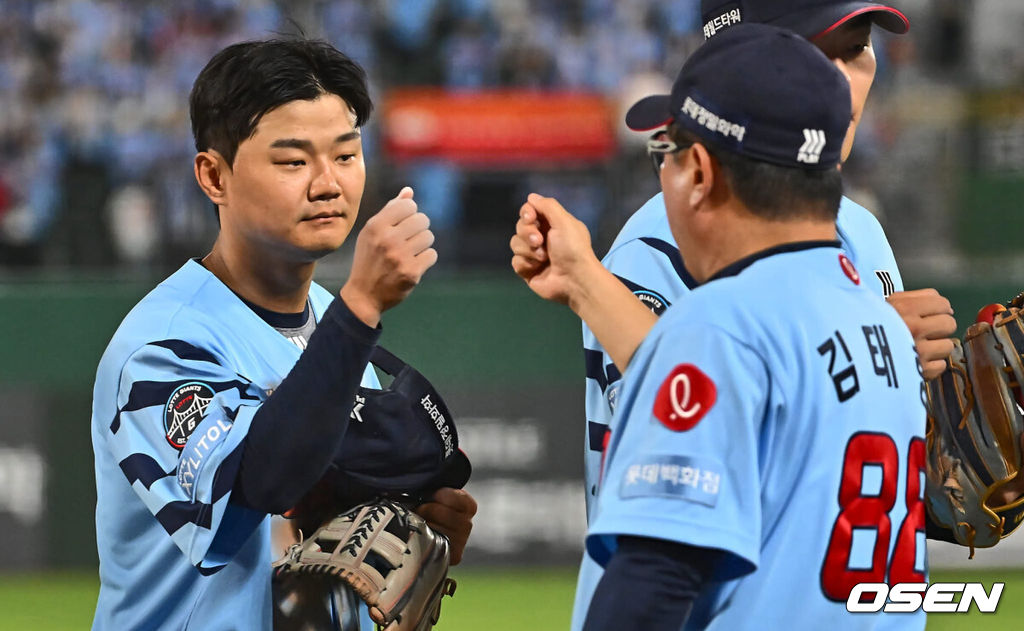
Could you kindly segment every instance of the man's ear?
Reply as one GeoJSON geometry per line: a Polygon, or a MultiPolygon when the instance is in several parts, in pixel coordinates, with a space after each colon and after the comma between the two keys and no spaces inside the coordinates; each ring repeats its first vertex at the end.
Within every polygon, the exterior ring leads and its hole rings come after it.
{"type": "Polygon", "coordinates": [[[194,159],[194,172],[197,182],[202,190],[215,205],[220,206],[226,202],[226,177],[230,175],[231,169],[220,153],[213,149],[197,153],[194,159]]]}
{"type": "Polygon", "coordinates": [[[693,168],[691,172],[693,178],[690,195],[690,207],[700,211],[710,199],[715,190],[716,180],[718,176],[718,164],[702,143],[696,143],[691,146],[687,157],[693,162],[693,168]]]}

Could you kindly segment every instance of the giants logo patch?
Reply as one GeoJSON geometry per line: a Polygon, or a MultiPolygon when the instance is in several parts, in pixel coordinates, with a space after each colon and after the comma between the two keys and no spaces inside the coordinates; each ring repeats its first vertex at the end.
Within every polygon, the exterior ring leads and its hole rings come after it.
{"type": "Polygon", "coordinates": [[[656,315],[661,316],[667,308],[667,303],[663,297],[653,291],[642,289],[634,291],[634,295],[656,315]]]}
{"type": "Polygon", "coordinates": [[[189,438],[201,421],[206,410],[214,395],[214,390],[205,384],[197,382],[181,385],[170,397],[165,407],[165,425],[166,437],[170,445],[179,450],[183,449],[189,438]]]}
{"type": "Polygon", "coordinates": [[[717,395],[717,390],[713,381],[697,367],[691,364],[681,364],[676,366],[662,384],[657,394],[653,410],[653,414],[660,422],[673,431],[687,431],[694,428],[715,403],[717,395]]]}

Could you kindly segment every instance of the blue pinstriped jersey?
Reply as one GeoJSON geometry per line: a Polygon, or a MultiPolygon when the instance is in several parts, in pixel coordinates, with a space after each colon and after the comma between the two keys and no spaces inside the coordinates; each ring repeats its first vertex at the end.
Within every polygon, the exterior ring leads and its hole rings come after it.
{"type": "MultiPolygon", "coordinates": [[[[697,286],[686,270],[669,228],[662,194],[658,193],[633,214],[623,227],[602,262],[614,274],[642,301],[659,315],[697,286]]],[[[620,373],[588,327],[583,323],[583,341],[587,379],[585,388],[586,426],[584,453],[584,475],[588,516],[597,493],[603,438],[612,417],[621,386],[620,373]]],[[[863,276],[862,283],[883,297],[903,289],[902,280],[890,246],[878,221],[869,211],[844,197],[837,217],[837,233],[842,246],[863,276]]],[[[582,628],[583,621],[577,614],[586,611],[586,606],[601,574],[601,568],[584,554],[581,568],[572,628],[576,631],[582,628]]]]}
{"type": "Polygon", "coordinates": [[[592,510],[586,549],[595,560],[603,563],[615,549],[615,537],[623,534],[667,540],[725,551],[711,582],[700,592],[688,629],[924,629],[924,614],[848,614],[845,603],[854,584],[862,582],[921,582],[925,580],[923,487],[925,414],[921,396],[922,385],[912,336],[897,312],[861,283],[840,248],[818,242],[776,249],[729,276],[705,283],[667,311],[637,350],[625,375],[607,449],[598,499],[592,510]]]}
{"type": "MultiPolygon", "coordinates": [[[[92,429],[97,487],[96,523],[101,585],[93,629],[269,629],[271,624],[270,567],[272,560],[269,516],[230,501],[245,438],[255,413],[295,364],[302,351],[252,311],[236,295],[196,261],[190,261],[152,291],[124,318],[100,361],[94,390],[92,429]]],[[[333,298],[329,292],[314,283],[308,297],[318,321],[333,298]]],[[[371,367],[363,375],[363,386],[380,387],[371,367]]]]}

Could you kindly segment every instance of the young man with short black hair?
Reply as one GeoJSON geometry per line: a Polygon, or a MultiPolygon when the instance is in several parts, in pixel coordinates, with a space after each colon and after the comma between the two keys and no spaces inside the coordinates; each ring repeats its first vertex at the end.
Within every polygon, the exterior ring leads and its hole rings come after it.
{"type": "MultiPolygon", "coordinates": [[[[360,128],[372,111],[364,71],[327,43],[297,38],[233,44],[216,54],[196,79],[190,103],[197,153],[194,166],[197,183],[217,208],[221,231],[209,255],[188,262],[146,296],[125,318],[100,361],[94,392],[92,428],[98,496],[96,513],[101,585],[94,629],[270,629],[272,614],[270,516],[291,509],[339,458],[358,387],[380,387],[368,360],[379,335],[382,313],[403,300],[437,259],[427,217],[419,212],[408,187],[367,222],[357,239],[350,276],[337,297],[312,281],[318,259],[342,246],[356,220],[365,182],[360,128]]],[[[443,489],[417,510],[452,541],[454,562],[460,558],[477,504],[464,490],[443,489]]]]}

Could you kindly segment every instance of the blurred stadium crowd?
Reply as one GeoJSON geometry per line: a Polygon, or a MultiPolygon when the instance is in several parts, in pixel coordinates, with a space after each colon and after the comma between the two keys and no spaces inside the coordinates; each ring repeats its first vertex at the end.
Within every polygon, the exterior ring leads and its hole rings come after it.
{"type": "MultiPolygon", "coordinates": [[[[701,42],[698,0],[206,0],[172,2],[91,0],[0,0],[0,268],[176,267],[184,257],[202,253],[216,231],[213,214],[192,180],[187,95],[194,77],[215,51],[234,41],[300,32],[328,40],[366,66],[378,100],[398,86],[437,86],[460,91],[512,87],[534,90],[599,92],[616,104],[632,98],[637,90],[666,85],[690,51],[701,42]]],[[[1024,23],[1019,0],[910,0],[894,3],[911,16],[911,35],[891,38],[875,31],[880,73],[847,175],[848,183],[867,205],[886,214],[896,250],[910,256],[926,237],[930,248],[947,241],[954,210],[951,195],[964,134],[963,97],[968,91],[1019,85],[1024,77],[1024,52],[1017,42],[1024,23]]],[[[455,238],[485,202],[502,204],[502,221],[514,213],[528,188],[567,197],[570,207],[604,237],[657,186],[636,145],[623,135],[617,155],[605,167],[574,178],[522,170],[498,179],[511,183],[477,199],[466,193],[475,180],[464,167],[435,162],[394,164],[384,153],[376,126],[377,118],[364,133],[369,176],[365,211],[393,194],[394,183],[407,180],[424,193],[420,205],[434,217],[436,229],[455,238]]],[[[1009,149],[1010,168],[1024,168],[1017,164],[1023,133],[1009,149]]],[[[503,250],[493,261],[506,264],[503,250]]]]}

